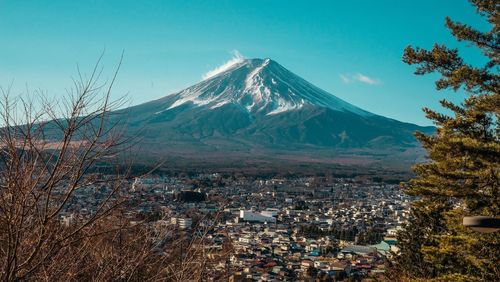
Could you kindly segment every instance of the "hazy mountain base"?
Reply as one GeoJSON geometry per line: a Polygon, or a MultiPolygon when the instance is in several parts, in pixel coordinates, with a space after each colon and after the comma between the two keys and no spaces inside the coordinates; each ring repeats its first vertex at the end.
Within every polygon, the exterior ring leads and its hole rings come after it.
{"type": "Polygon", "coordinates": [[[376,154],[370,152],[357,149],[348,150],[344,149],[312,148],[305,150],[270,150],[265,148],[253,147],[242,150],[224,150],[222,145],[215,146],[194,144],[190,146],[183,142],[177,144],[172,142],[167,146],[158,146],[158,144],[141,143],[129,154],[116,159],[117,162],[120,158],[132,160],[135,165],[149,167],[156,163],[162,163],[157,172],[165,173],[196,172],[216,172],[239,173],[244,175],[261,176],[288,175],[302,176],[313,175],[333,175],[339,177],[357,177],[378,178],[395,182],[408,179],[413,175],[410,170],[411,165],[423,157],[422,150],[413,148],[400,152],[393,150],[381,151],[376,154]]]}
{"type": "MultiPolygon", "coordinates": [[[[132,139],[130,149],[104,161],[102,166],[107,167],[110,163],[114,165],[127,165],[131,164],[136,168],[142,167],[142,172],[146,171],[161,163],[157,171],[161,173],[194,172],[222,172],[239,173],[251,175],[282,175],[286,174],[305,175],[334,175],[340,177],[357,177],[361,176],[381,178],[387,180],[404,180],[414,175],[409,171],[412,165],[425,160],[425,151],[417,144],[408,143],[404,145],[394,146],[391,137],[377,137],[378,146],[359,148],[349,148],[349,143],[340,143],[335,147],[321,146],[290,141],[281,143],[275,142],[253,136],[240,136],[228,134],[222,134],[217,130],[210,136],[198,136],[193,133],[187,132],[180,134],[173,128],[162,123],[157,128],[150,125],[134,127],[128,118],[121,114],[115,113],[111,116],[112,124],[117,124],[115,128],[117,132],[121,132],[132,139]]],[[[49,140],[54,140],[54,150],[58,147],[57,143],[58,135],[53,122],[48,122],[45,126],[46,136],[50,136],[49,140]]]]}

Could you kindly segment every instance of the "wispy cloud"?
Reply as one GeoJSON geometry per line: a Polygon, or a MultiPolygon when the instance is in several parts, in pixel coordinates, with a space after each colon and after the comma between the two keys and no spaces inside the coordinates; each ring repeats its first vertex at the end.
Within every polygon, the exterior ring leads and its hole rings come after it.
{"type": "Polygon", "coordinates": [[[238,50],[234,50],[230,53],[232,53],[232,58],[221,65],[209,71],[202,75],[202,79],[205,80],[223,72],[229,69],[234,65],[242,62],[245,58],[238,50]]]}
{"type": "Polygon", "coordinates": [[[370,77],[366,75],[359,73],[355,73],[357,74],[340,74],[339,76],[342,81],[347,84],[357,82],[359,82],[371,85],[380,85],[382,82],[378,79],[370,77]]]}
{"type": "Polygon", "coordinates": [[[376,85],[380,84],[380,81],[377,79],[369,77],[360,73],[358,73],[353,77],[357,80],[364,83],[372,85],[376,85]]]}

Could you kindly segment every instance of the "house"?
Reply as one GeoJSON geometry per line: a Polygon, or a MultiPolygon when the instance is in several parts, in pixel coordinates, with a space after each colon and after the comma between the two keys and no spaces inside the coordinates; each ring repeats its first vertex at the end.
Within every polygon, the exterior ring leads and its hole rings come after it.
{"type": "Polygon", "coordinates": [[[377,254],[377,248],[371,246],[351,245],[341,249],[341,253],[348,254],[353,254],[361,256],[372,256],[377,254]]]}

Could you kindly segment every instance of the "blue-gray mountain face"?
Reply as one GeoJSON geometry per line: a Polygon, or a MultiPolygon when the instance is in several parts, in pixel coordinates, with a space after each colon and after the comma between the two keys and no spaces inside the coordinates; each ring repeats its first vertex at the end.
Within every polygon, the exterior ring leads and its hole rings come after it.
{"type": "Polygon", "coordinates": [[[141,132],[141,148],[147,153],[196,162],[214,162],[246,160],[251,159],[283,161],[305,161],[363,163],[402,161],[411,163],[424,155],[413,135],[414,131],[432,132],[432,128],[401,122],[368,112],[346,102],[304,80],[270,59],[248,59],[232,65],[229,69],[177,93],[143,104],[119,111],[128,115],[127,125],[129,132],[141,132]]]}

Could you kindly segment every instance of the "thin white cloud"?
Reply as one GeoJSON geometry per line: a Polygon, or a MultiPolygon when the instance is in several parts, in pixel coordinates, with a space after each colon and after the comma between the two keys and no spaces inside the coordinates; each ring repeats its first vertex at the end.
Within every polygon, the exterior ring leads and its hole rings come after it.
{"type": "Polygon", "coordinates": [[[353,83],[355,82],[359,82],[371,85],[380,85],[381,81],[378,79],[370,77],[366,75],[359,73],[357,73],[353,75],[351,74],[340,74],[339,76],[342,81],[347,84],[353,83]]]}
{"type": "Polygon", "coordinates": [[[358,73],[353,77],[357,80],[364,83],[372,85],[376,85],[380,84],[380,81],[377,79],[372,78],[367,76],[360,73],[358,73]]]}
{"type": "Polygon", "coordinates": [[[212,77],[217,75],[229,69],[236,64],[243,62],[245,58],[238,50],[234,50],[230,53],[232,53],[232,58],[223,64],[213,69],[202,75],[202,79],[205,80],[212,77]]]}

